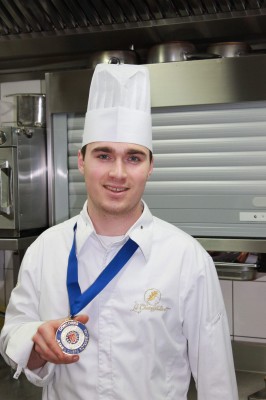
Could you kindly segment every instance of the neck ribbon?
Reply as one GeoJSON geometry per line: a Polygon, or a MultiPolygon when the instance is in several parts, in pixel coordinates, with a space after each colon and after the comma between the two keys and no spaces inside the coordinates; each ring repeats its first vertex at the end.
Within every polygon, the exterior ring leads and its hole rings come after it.
{"type": "Polygon", "coordinates": [[[71,317],[76,315],[99,294],[118,273],[124,266],[139,247],[137,243],[130,238],[127,241],[93,283],[82,294],[78,281],[78,262],[76,254],[76,230],[77,224],[74,225],[74,236],[71,250],[69,256],[67,274],[67,286],[71,317]]]}

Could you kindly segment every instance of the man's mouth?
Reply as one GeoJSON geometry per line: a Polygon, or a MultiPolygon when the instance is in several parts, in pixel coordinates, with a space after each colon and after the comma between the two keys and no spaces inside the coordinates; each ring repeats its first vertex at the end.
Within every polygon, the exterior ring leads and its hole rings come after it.
{"type": "Polygon", "coordinates": [[[118,187],[106,185],[105,186],[106,189],[116,193],[121,192],[127,191],[128,189],[129,188],[122,187],[118,187]]]}

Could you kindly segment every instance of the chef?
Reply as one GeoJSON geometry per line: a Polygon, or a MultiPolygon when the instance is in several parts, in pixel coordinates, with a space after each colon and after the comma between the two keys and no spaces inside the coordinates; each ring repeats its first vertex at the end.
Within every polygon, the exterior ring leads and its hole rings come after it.
{"type": "Polygon", "coordinates": [[[82,147],[78,154],[79,171],[84,175],[88,198],[79,215],[47,230],[29,247],[21,265],[17,286],[13,291],[7,308],[5,324],[1,334],[1,352],[7,363],[15,369],[15,379],[23,372],[31,383],[43,387],[43,400],[161,400],[165,399],[186,400],[192,372],[197,388],[198,400],[237,400],[238,396],[226,313],[216,271],[211,258],[196,240],[176,227],[153,216],[142,198],[144,188],[153,168],[149,78],[145,66],[101,64],[96,67],[92,80],[85,122],[82,147]]]}

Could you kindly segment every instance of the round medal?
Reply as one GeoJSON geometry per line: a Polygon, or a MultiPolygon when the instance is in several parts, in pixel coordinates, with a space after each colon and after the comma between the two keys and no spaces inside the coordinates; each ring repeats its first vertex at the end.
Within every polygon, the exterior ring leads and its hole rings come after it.
{"type": "Polygon", "coordinates": [[[66,354],[76,354],[81,353],[85,349],[88,344],[89,340],[89,334],[86,326],[78,321],[72,320],[67,320],[59,326],[55,337],[58,344],[62,350],[66,354]]]}

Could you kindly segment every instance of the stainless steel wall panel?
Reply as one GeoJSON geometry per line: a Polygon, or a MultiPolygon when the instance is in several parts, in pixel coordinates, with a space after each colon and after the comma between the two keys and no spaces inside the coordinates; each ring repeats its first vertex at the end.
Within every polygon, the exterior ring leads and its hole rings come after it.
{"type": "Polygon", "coordinates": [[[171,63],[148,64],[151,80],[151,89],[152,107],[158,107],[211,104],[224,103],[235,103],[245,101],[252,101],[265,100],[266,86],[265,74],[266,60],[266,55],[254,55],[246,57],[226,58],[208,60],[199,60],[171,63]]]}
{"type": "Polygon", "coordinates": [[[1,196],[0,227],[0,237],[19,236],[24,232],[34,229],[42,229],[48,226],[47,187],[46,141],[46,131],[42,128],[19,128],[10,126],[1,128],[3,134],[7,136],[7,141],[1,144],[0,149],[0,164],[4,163],[5,167],[1,170],[0,189],[1,196]],[[37,207],[40,211],[36,214],[31,211],[37,207]]]}
{"type": "MultiPolygon", "coordinates": [[[[196,105],[201,106],[206,104],[211,105],[246,102],[253,102],[266,100],[266,54],[259,54],[240,57],[176,62],[153,64],[147,64],[150,73],[152,105],[153,108],[196,105]]],[[[50,113],[58,113],[62,112],[73,113],[86,113],[89,89],[94,69],[82,69],[79,70],[56,72],[46,74],[46,85],[49,96],[49,107],[50,113]]],[[[215,110],[210,113],[210,118],[215,118],[215,110]]],[[[228,117],[225,115],[225,121],[230,118],[231,114],[228,110],[228,117]]],[[[243,122],[247,119],[243,114],[243,122]]],[[[168,125],[172,123],[170,119],[168,125]]]]}
{"type": "Polygon", "coordinates": [[[65,114],[57,114],[53,116],[53,166],[51,169],[50,174],[53,179],[54,187],[53,199],[52,206],[54,207],[53,214],[53,223],[59,223],[63,221],[68,218],[69,213],[68,194],[68,168],[67,149],[68,145],[67,140],[67,118],[65,114]]]}

